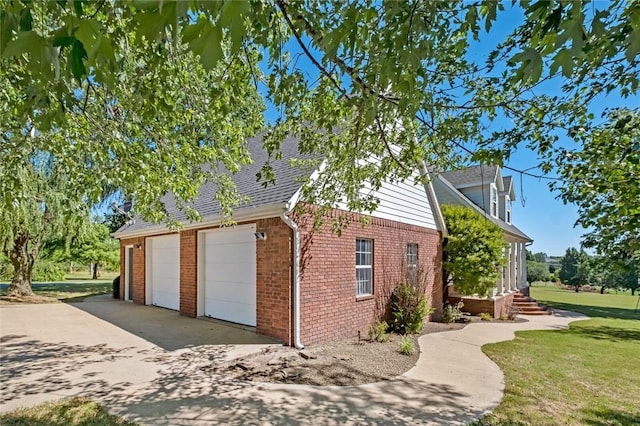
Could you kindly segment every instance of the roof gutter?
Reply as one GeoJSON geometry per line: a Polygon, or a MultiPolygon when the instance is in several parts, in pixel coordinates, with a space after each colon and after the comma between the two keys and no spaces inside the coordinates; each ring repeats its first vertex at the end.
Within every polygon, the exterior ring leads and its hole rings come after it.
{"type": "Polygon", "coordinates": [[[289,209],[284,209],[281,213],[280,218],[293,230],[293,312],[293,343],[295,348],[300,350],[305,348],[300,340],[300,326],[301,322],[300,317],[300,239],[300,233],[299,228],[295,222],[287,214],[289,209]]]}

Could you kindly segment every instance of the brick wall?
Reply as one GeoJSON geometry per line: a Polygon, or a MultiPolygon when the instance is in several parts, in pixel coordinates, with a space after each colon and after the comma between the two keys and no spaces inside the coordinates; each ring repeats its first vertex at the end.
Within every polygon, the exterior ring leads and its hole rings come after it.
{"type": "MultiPolygon", "coordinates": [[[[301,307],[301,340],[305,345],[323,342],[338,338],[352,338],[357,336],[359,331],[364,338],[370,324],[377,319],[388,318],[391,291],[403,278],[402,270],[406,264],[406,247],[408,243],[418,243],[420,268],[426,271],[425,287],[429,305],[436,309],[435,316],[440,315],[442,306],[441,281],[441,236],[438,231],[377,218],[371,218],[371,223],[363,227],[357,221],[359,216],[353,215],[353,221],[339,236],[331,232],[329,217],[320,230],[313,231],[311,216],[299,216],[296,220],[301,229],[302,250],[301,307]],[[373,239],[373,296],[356,298],[355,269],[355,247],[357,238],[373,239]]],[[[345,214],[334,210],[333,216],[345,214]]]]}
{"type": "Polygon", "coordinates": [[[292,248],[292,230],[278,217],[258,220],[256,224],[256,232],[266,232],[267,239],[256,243],[257,265],[256,278],[257,282],[256,297],[257,333],[267,335],[283,341],[287,344],[292,345],[292,248]]]}
{"type": "Polygon", "coordinates": [[[137,238],[123,239],[120,243],[120,255],[121,259],[120,268],[120,274],[121,278],[120,283],[120,299],[123,300],[125,296],[125,247],[130,245],[134,247],[133,252],[133,302],[139,304],[145,304],[145,237],[139,237],[137,238]]]}
{"type": "Polygon", "coordinates": [[[197,313],[197,266],[198,256],[197,231],[195,230],[180,231],[180,311],[181,315],[192,317],[196,317],[197,313]]]}
{"type": "Polygon", "coordinates": [[[478,298],[470,297],[450,296],[448,299],[448,303],[452,305],[462,301],[464,305],[462,309],[463,312],[467,312],[473,315],[478,315],[482,313],[490,313],[494,318],[498,318],[503,315],[507,315],[512,304],[515,293],[511,293],[493,298],[478,298]]]}

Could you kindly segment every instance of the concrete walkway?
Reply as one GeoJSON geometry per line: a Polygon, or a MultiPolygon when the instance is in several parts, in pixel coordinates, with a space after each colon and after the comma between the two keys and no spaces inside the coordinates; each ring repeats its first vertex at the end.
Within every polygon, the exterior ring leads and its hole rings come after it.
{"type": "Polygon", "coordinates": [[[1,306],[0,311],[0,412],[72,395],[86,396],[101,401],[110,411],[149,425],[243,424],[377,424],[394,425],[417,424],[466,424],[492,410],[501,401],[504,384],[502,371],[480,351],[483,344],[512,339],[515,331],[531,329],[564,329],[570,321],[587,318],[573,313],[523,317],[529,321],[516,323],[474,323],[461,330],[425,335],[420,338],[421,356],[416,366],[402,376],[389,381],[353,387],[319,387],[239,382],[214,373],[207,367],[218,360],[231,358],[250,351],[259,350],[270,342],[239,340],[251,338],[243,330],[229,331],[236,343],[231,345],[207,342],[205,337],[214,332],[209,321],[193,320],[177,316],[148,336],[139,334],[141,329],[123,319],[107,318],[113,308],[149,310],[159,318],[174,314],[157,308],[132,306],[123,302],[76,304],[1,306]],[[211,330],[177,342],[181,333],[192,333],[191,328],[202,326],[211,330]]]}

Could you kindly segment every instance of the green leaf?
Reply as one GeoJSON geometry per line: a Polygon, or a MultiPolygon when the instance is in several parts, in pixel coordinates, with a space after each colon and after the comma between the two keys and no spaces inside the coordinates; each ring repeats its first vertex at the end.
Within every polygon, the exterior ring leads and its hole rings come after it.
{"type": "Polygon", "coordinates": [[[21,31],[30,31],[32,28],[32,22],[33,20],[30,8],[26,8],[20,11],[20,21],[19,25],[21,31]]]}
{"type": "Polygon", "coordinates": [[[82,6],[83,0],[74,0],[73,3],[74,9],[78,18],[82,17],[83,13],[83,4],[82,6]]]}
{"type": "Polygon", "coordinates": [[[87,58],[87,54],[81,42],[77,40],[75,40],[72,47],[70,55],[71,70],[74,77],[80,82],[87,74],[85,66],[83,60],[87,58]]]}
{"type": "Polygon", "coordinates": [[[38,52],[49,43],[44,38],[32,31],[21,32],[16,39],[9,42],[6,47],[3,53],[3,57],[14,57],[29,52],[38,52]]]}
{"type": "Polygon", "coordinates": [[[553,74],[557,71],[559,67],[562,67],[562,73],[564,77],[570,78],[572,74],[574,66],[574,58],[572,52],[568,49],[562,49],[555,57],[550,67],[551,74],[553,74]]]}
{"type": "Polygon", "coordinates": [[[205,27],[200,36],[189,43],[190,49],[196,54],[200,55],[200,60],[205,69],[210,70],[224,57],[222,46],[222,29],[220,25],[213,26],[209,21],[205,26],[205,27]]]}

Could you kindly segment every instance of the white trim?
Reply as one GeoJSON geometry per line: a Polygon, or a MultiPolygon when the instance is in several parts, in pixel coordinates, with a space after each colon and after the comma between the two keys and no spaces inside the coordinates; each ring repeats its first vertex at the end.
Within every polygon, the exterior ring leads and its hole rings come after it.
{"type": "Polygon", "coordinates": [[[133,245],[125,245],[124,248],[124,289],[123,300],[128,302],[132,302],[134,298],[130,295],[129,284],[129,280],[132,280],[133,277],[129,277],[129,262],[133,262],[132,256],[129,255],[129,248],[133,251],[134,247],[133,245]]]}
{"type": "Polygon", "coordinates": [[[436,222],[436,226],[442,233],[442,238],[446,238],[448,236],[448,232],[442,213],[433,185],[433,176],[425,162],[422,162],[422,173],[428,177],[428,182],[425,186],[426,191],[428,200],[430,204],[432,213],[436,222]]]}
{"type": "Polygon", "coordinates": [[[492,217],[497,218],[499,217],[499,202],[498,189],[495,183],[490,183],[490,192],[489,196],[490,206],[489,213],[492,217]],[[494,199],[495,201],[495,209],[493,208],[494,206],[494,199]]]}
{"type": "Polygon", "coordinates": [[[505,211],[505,221],[508,225],[512,223],[512,212],[511,199],[509,195],[505,195],[504,197],[505,211]]]}
{"type": "Polygon", "coordinates": [[[301,320],[300,317],[300,281],[301,277],[300,270],[300,261],[301,257],[300,242],[300,233],[299,228],[295,221],[287,215],[289,209],[286,209],[281,212],[280,218],[292,229],[293,235],[293,317],[293,344],[296,349],[305,349],[300,339],[301,320]]]}
{"type": "MultiPolygon", "coordinates": [[[[256,220],[266,218],[279,216],[286,204],[285,202],[256,207],[243,209],[235,212],[232,219],[236,222],[240,222],[256,220]]],[[[127,230],[119,231],[111,234],[112,237],[120,239],[144,236],[153,236],[165,233],[175,233],[180,231],[177,229],[171,229],[164,225],[154,225],[128,233],[127,230]]],[[[201,221],[184,224],[180,230],[188,230],[221,225],[223,219],[223,215],[213,215],[204,217],[201,221]]]]}

